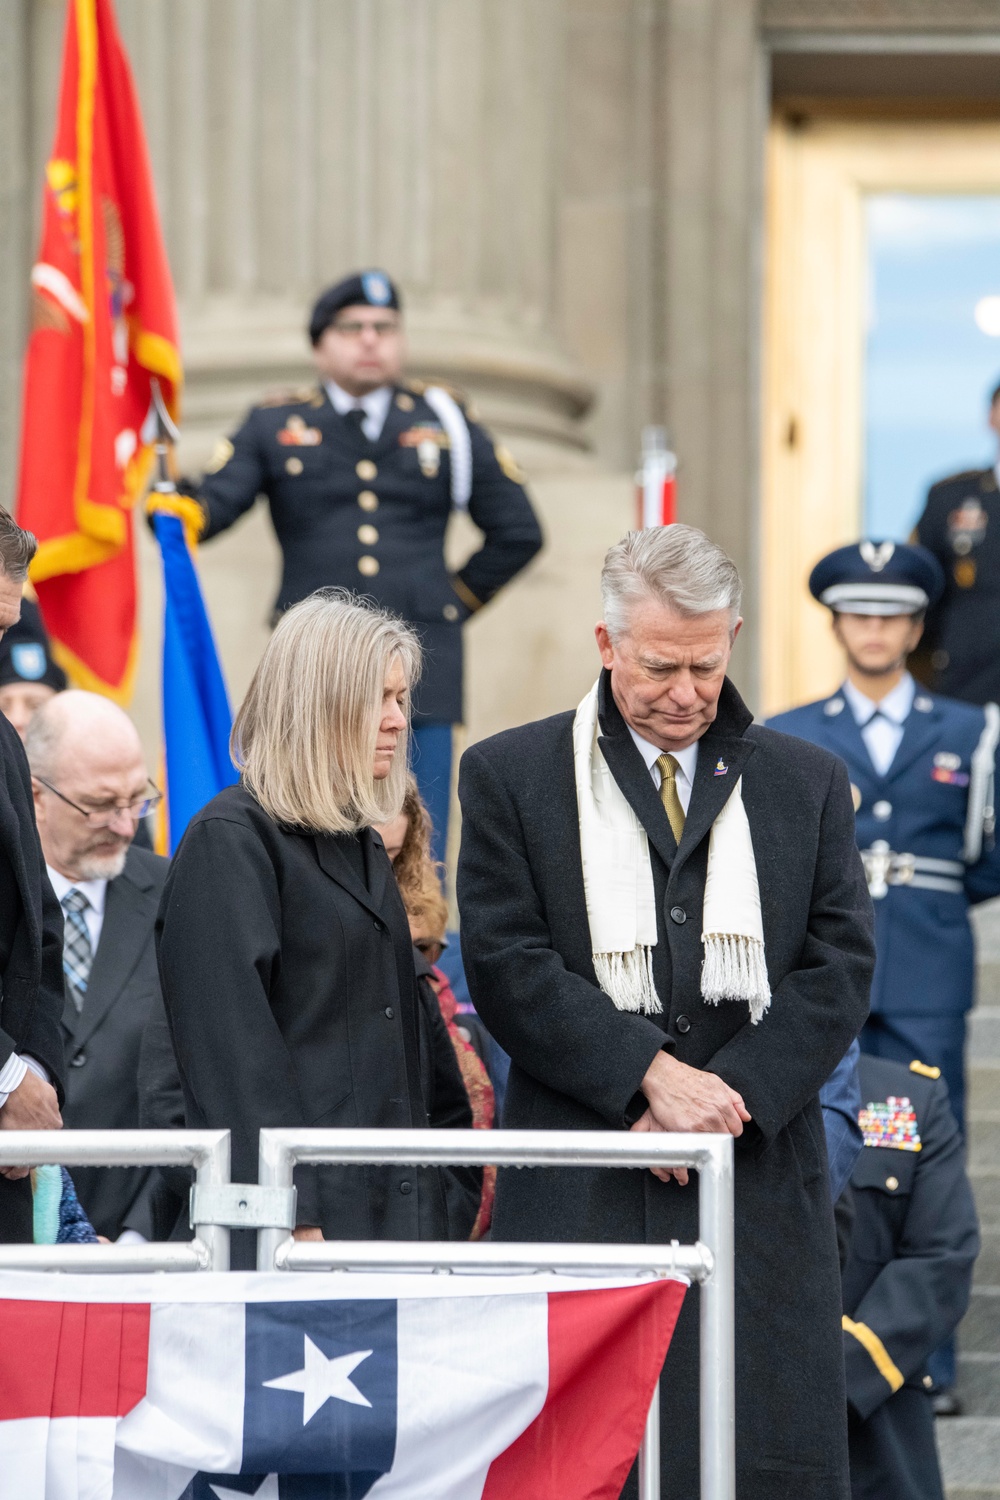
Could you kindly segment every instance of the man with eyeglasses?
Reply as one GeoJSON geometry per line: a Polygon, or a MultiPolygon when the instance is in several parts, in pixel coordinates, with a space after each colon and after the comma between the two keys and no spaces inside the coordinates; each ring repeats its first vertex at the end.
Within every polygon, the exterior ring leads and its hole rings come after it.
{"type": "MultiPolygon", "coordinates": [[[[160,993],[154,943],[154,924],[168,861],[132,843],[139,821],[160,801],[160,793],[149,779],[138,733],[123,711],[104,697],[73,690],[57,695],[36,712],[27,729],[25,746],[31,771],[37,823],[48,876],[64,914],[62,1028],[68,1066],[64,1118],[67,1128],[139,1128],[138,1071],[140,1045],[150,1010],[160,993]]],[[[110,1239],[157,1238],[169,1227],[156,1220],[164,1182],[156,1168],[73,1168],[72,1175],[81,1203],[98,1233],[110,1239]]]]}
{"type": "Polygon", "coordinates": [[[373,598],[417,627],[425,649],[425,667],[415,700],[414,769],[435,829],[435,856],[443,859],[451,777],[452,726],[463,717],[462,625],[520,571],[542,546],[541,532],[514,459],[471,418],[469,410],[446,388],[402,379],[406,348],[398,289],[382,271],[370,270],[346,277],[318,297],[308,328],[319,381],[317,387],[283,394],[252,408],[240,429],[220,445],[201,483],[177,501],[152,496],[151,505],[179,510],[189,527],[204,541],[227,529],[265,493],[283,556],[283,575],[275,612],[279,613],[321,586],[336,585],[373,598]],[[466,510],[483,535],[483,546],[452,573],[444,557],[445,533],[451,510],[466,510]]]}

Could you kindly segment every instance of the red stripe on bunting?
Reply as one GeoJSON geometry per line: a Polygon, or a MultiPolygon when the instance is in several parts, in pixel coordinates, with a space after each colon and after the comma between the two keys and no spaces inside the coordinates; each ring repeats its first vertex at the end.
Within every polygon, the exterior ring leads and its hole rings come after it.
{"type": "Polygon", "coordinates": [[[548,1298],[549,1391],[544,1407],[532,1424],[491,1464],[481,1500],[617,1500],[638,1450],[653,1393],[683,1301],[685,1286],[677,1281],[659,1281],[637,1287],[552,1293],[548,1298]]]}
{"type": "Polygon", "coordinates": [[[0,1420],[46,1417],[118,1417],[126,1415],[146,1395],[150,1310],[145,1304],[95,1304],[0,1300],[0,1420]]]}

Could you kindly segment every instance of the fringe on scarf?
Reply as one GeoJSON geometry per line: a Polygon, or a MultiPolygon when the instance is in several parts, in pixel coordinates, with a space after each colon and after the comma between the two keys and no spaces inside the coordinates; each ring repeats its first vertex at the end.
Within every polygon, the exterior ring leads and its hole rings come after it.
{"type": "Polygon", "coordinates": [[[701,979],[701,994],[708,1003],[717,1004],[723,1000],[743,1000],[748,1002],[752,1024],[757,1024],[769,1007],[771,998],[763,942],[743,935],[703,934],[704,956],[701,979]]]}
{"type": "Polygon", "coordinates": [[[656,991],[652,966],[652,947],[638,946],[628,953],[614,952],[593,953],[593,959],[596,975],[601,988],[609,995],[618,1010],[649,1015],[662,1014],[662,1005],[656,991]]]}

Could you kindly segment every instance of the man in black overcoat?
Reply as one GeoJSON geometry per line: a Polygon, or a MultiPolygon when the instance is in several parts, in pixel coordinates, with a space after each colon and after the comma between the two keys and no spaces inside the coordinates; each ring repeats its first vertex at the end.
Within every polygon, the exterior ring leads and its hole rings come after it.
{"type": "MultiPolygon", "coordinates": [[[[34,816],[30,775],[20,737],[5,717],[0,715],[0,1014],[0,1130],[60,1129],[59,1107],[63,1090],[63,1049],[60,1024],[63,1000],[61,911],[46,877],[34,816]]],[[[0,633],[19,621],[22,586],[37,543],[0,507],[0,633]]],[[[27,1167],[0,1167],[0,1243],[26,1243],[33,1239],[32,1193],[27,1167]]]]}
{"type": "MultiPolygon", "coordinates": [[[[632,534],[608,553],[602,578],[605,619],[596,629],[604,671],[580,709],[492,737],[465,752],[460,775],[463,833],[458,882],[465,964],[476,1009],[512,1060],[503,1124],[512,1128],[729,1131],[736,1139],[736,1249],[737,1471],[739,1500],[847,1500],[849,1493],[839,1271],[818,1092],[864,1022],[874,961],[871,908],[855,840],[853,807],[844,764],[824,750],[757,726],[725,673],[739,621],[740,580],[729,558],[693,528],[677,526],[632,534]],[[653,891],[647,942],[655,993],[630,1010],[613,974],[599,987],[594,955],[605,974],[606,953],[592,941],[615,897],[587,906],[602,877],[582,870],[578,724],[589,702],[593,706],[595,748],[644,833],[637,846],[653,891]],[[759,885],[759,936],[745,941],[767,963],[753,1015],[747,1001],[702,998],[704,899],[713,823],[740,796],[757,876],[734,891],[733,913],[755,906],[751,885],[759,885]]],[[[689,1243],[697,1240],[697,1184],[684,1171],[654,1174],[566,1168],[500,1172],[493,1231],[500,1240],[689,1243]]],[[[685,1301],[662,1381],[663,1500],[697,1500],[698,1480],[698,1295],[693,1288],[685,1301]]]]}

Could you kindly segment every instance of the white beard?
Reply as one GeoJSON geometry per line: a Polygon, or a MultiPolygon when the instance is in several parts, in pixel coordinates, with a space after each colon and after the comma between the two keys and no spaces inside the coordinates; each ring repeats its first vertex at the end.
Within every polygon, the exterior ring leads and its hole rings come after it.
{"type": "Polygon", "coordinates": [[[75,879],[80,880],[91,880],[98,879],[113,880],[123,873],[128,850],[128,845],[113,852],[105,854],[93,854],[80,860],[78,864],[75,879]]]}

